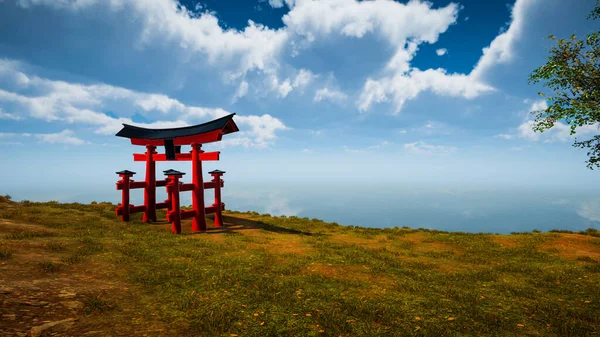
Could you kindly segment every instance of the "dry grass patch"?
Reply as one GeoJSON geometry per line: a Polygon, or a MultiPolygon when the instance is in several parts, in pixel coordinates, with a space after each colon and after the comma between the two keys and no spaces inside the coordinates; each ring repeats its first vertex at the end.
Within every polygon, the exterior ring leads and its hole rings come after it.
{"type": "Polygon", "coordinates": [[[335,265],[319,263],[313,263],[299,272],[303,274],[314,274],[333,279],[342,280],[357,281],[380,286],[390,286],[393,284],[393,280],[387,276],[379,275],[373,275],[369,266],[364,265],[362,266],[335,265]]]}
{"type": "Polygon", "coordinates": [[[491,236],[492,241],[498,244],[503,248],[514,248],[519,246],[521,241],[522,241],[522,238],[514,236],[502,235],[495,235],[491,236]]]}
{"type": "Polygon", "coordinates": [[[575,234],[560,234],[560,237],[554,239],[540,246],[540,249],[557,255],[563,258],[573,260],[583,257],[588,257],[600,262],[600,239],[590,236],[575,234]]]}

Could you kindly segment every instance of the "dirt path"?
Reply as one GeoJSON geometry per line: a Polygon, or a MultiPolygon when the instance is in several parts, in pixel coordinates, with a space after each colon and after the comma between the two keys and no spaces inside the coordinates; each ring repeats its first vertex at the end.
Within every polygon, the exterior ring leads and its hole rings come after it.
{"type": "Polygon", "coordinates": [[[4,238],[0,249],[13,252],[9,258],[0,260],[0,336],[128,336],[137,335],[144,336],[169,335],[168,330],[160,321],[150,313],[146,315],[140,305],[141,295],[120,279],[110,267],[91,257],[80,263],[70,264],[62,262],[76,243],[61,238],[61,232],[36,225],[22,224],[0,219],[0,237],[4,238]],[[43,237],[28,237],[24,233],[34,233],[43,237]]]}

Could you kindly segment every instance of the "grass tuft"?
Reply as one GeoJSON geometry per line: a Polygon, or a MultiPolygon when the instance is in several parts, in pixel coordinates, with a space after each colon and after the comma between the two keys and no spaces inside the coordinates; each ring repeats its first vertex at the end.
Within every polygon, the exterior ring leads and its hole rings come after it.
{"type": "Polygon", "coordinates": [[[61,269],[61,265],[60,264],[48,261],[46,262],[42,262],[38,263],[38,267],[44,272],[49,273],[53,273],[57,272],[61,269]]]}
{"type": "Polygon", "coordinates": [[[13,254],[13,251],[7,250],[2,249],[1,251],[0,249],[0,260],[6,260],[11,258],[13,254]]]}

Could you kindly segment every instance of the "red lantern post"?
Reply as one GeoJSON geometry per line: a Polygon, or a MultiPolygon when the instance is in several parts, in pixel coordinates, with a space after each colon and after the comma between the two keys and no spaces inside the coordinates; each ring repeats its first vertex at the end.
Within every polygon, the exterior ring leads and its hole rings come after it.
{"type": "Polygon", "coordinates": [[[222,214],[221,189],[223,182],[221,176],[227,172],[218,170],[214,170],[209,172],[213,178],[212,182],[214,183],[214,201],[213,206],[215,207],[214,226],[217,227],[223,227],[222,214]]]}
{"type": "Polygon", "coordinates": [[[168,177],[167,190],[169,194],[169,198],[171,201],[171,210],[167,214],[167,220],[172,222],[172,232],[177,234],[181,234],[181,215],[180,208],[179,185],[179,179],[186,173],[184,173],[171,169],[163,172],[168,177]]]}
{"type": "Polygon", "coordinates": [[[121,178],[116,184],[117,190],[122,189],[122,201],[120,209],[117,207],[117,216],[120,212],[122,222],[123,221],[129,221],[130,209],[130,179],[136,172],[126,170],[122,170],[124,171],[116,172],[121,178]]]}

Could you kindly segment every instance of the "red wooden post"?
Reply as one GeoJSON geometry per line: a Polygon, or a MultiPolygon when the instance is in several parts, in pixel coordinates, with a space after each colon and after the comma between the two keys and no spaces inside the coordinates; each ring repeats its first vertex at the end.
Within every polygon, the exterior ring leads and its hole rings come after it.
{"type": "Polygon", "coordinates": [[[171,209],[168,213],[167,219],[172,222],[172,232],[177,234],[181,234],[181,214],[180,209],[179,186],[179,180],[184,174],[184,173],[171,169],[163,172],[168,176],[169,180],[167,185],[167,189],[171,200],[171,209]]]}
{"type": "Polygon", "coordinates": [[[117,182],[117,189],[119,189],[119,185],[123,186],[122,187],[122,198],[121,209],[122,207],[121,220],[124,221],[129,221],[130,209],[130,178],[136,173],[126,170],[122,170],[124,171],[116,172],[121,178],[121,180],[117,182]]]}
{"type": "Polygon", "coordinates": [[[192,184],[194,185],[194,189],[192,192],[192,207],[196,212],[196,213],[192,221],[192,232],[206,231],[205,207],[204,200],[204,187],[202,173],[202,163],[199,155],[202,153],[201,144],[195,143],[191,143],[192,151],[192,184]]]}
{"type": "Polygon", "coordinates": [[[170,212],[172,209],[172,202],[171,195],[169,191],[170,190],[169,187],[170,178],[168,176],[166,179],[166,186],[165,184],[167,195],[167,199],[164,201],[167,202],[167,221],[168,219],[169,210],[170,212]]]}
{"type": "Polygon", "coordinates": [[[156,147],[152,145],[147,145],[146,160],[146,185],[144,189],[144,199],[145,211],[142,220],[143,222],[156,221],[156,174],[155,170],[156,164],[153,156],[156,154],[156,147]]]}
{"type": "Polygon", "coordinates": [[[214,215],[214,227],[223,227],[222,214],[221,189],[221,184],[222,182],[221,177],[226,171],[215,170],[208,173],[212,174],[214,185],[214,201],[213,205],[216,209],[214,215]]]}

